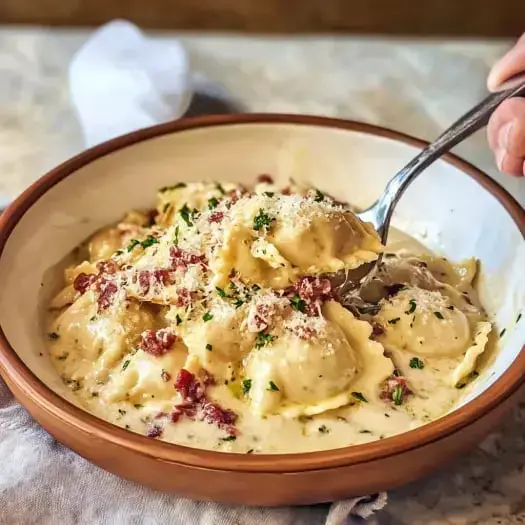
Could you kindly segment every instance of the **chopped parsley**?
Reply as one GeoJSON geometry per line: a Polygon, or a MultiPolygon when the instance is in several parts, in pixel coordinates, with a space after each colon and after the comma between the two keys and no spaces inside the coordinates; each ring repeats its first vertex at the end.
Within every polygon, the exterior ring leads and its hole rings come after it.
{"type": "Polygon", "coordinates": [[[268,192],[264,192],[264,195],[271,198],[272,197],[276,194],[274,192],[270,192],[266,191],[268,192]]]}
{"type": "Polygon", "coordinates": [[[69,353],[68,352],[64,352],[63,354],[57,357],[57,359],[61,361],[66,360],[69,355],[69,353]]]}
{"type": "Polygon", "coordinates": [[[155,237],[152,235],[148,235],[146,239],[140,243],[143,248],[145,249],[151,245],[159,243],[159,240],[155,237]]]}
{"type": "Polygon", "coordinates": [[[178,245],[179,241],[179,226],[177,225],[175,229],[174,235],[174,239],[173,241],[175,245],[178,245]]]}
{"type": "Polygon", "coordinates": [[[207,349],[205,350],[211,351],[213,350],[213,346],[212,345],[208,343],[205,348],[207,349]]]}
{"type": "Polygon", "coordinates": [[[323,424],[318,429],[319,432],[325,434],[329,433],[330,431],[330,430],[327,426],[323,424]]]}
{"type": "Polygon", "coordinates": [[[506,331],[506,328],[503,328],[500,333],[499,336],[501,338],[503,337],[506,331]]]}
{"type": "Polygon", "coordinates": [[[244,301],[240,299],[237,299],[234,304],[235,308],[237,309],[244,304],[244,301]]]}
{"type": "Polygon", "coordinates": [[[118,411],[121,416],[127,415],[125,414],[128,413],[124,410],[119,408],[118,411]]]}
{"type": "Polygon", "coordinates": [[[220,183],[216,183],[216,188],[222,195],[226,195],[224,194],[226,193],[224,189],[220,183]]]}
{"type": "Polygon", "coordinates": [[[136,246],[140,244],[140,243],[141,242],[136,239],[132,239],[130,242],[130,243],[127,248],[127,251],[128,253],[132,251],[136,246]]]}
{"type": "Polygon", "coordinates": [[[122,369],[122,371],[126,370],[126,369],[129,365],[130,364],[130,360],[126,360],[123,364],[122,369]]]}
{"type": "Polygon", "coordinates": [[[398,385],[394,390],[392,394],[392,399],[395,405],[398,406],[402,404],[403,400],[403,390],[402,386],[398,385]]]}
{"type": "Polygon", "coordinates": [[[372,431],[365,429],[361,430],[360,429],[359,433],[364,434],[372,434],[372,431]]]}
{"type": "Polygon", "coordinates": [[[123,254],[124,253],[123,250],[120,249],[116,251],[115,254],[117,256],[119,256],[123,254]]]}
{"type": "Polygon", "coordinates": [[[316,201],[314,202],[320,202],[324,201],[325,197],[325,196],[320,190],[316,189],[316,195],[314,200],[316,201]]]}
{"type": "Polygon", "coordinates": [[[270,379],[268,387],[269,392],[270,391],[278,391],[280,390],[278,386],[272,381],[270,379]]]}
{"type": "Polygon", "coordinates": [[[174,190],[186,187],[186,183],[181,182],[174,185],[166,186],[160,188],[159,191],[161,193],[165,193],[165,192],[174,190]]]}
{"type": "Polygon", "coordinates": [[[255,342],[255,346],[258,350],[259,349],[274,341],[276,337],[263,331],[259,332],[258,331],[255,342]]]}
{"type": "Polygon", "coordinates": [[[232,435],[231,436],[223,437],[225,438],[220,438],[221,441],[227,442],[234,441],[236,440],[236,436],[232,435]]]}
{"type": "Polygon", "coordinates": [[[91,397],[98,397],[99,395],[99,393],[97,392],[92,392],[91,395],[91,397]]]}
{"type": "Polygon", "coordinates": [[[262,288],[259,285],[255,284],[253,284],[252,287],[252,291],[256,292],[260,290],[262,288]]]}
{"type": "Polygon", "coordinates": [[[477,370],[473,370],[469,375],[468,377],[469,379],[473,379],[479,376],[479,372],[477,370]]]}
{"type": "Polygon", "coordinates": [[[518,314],[518,315],[516,319],[516,323],[518,323],[522,317],[522,313],[518,314]]]}
{"type": "Polygon", "coordinates": [[[368,401],[364,395],[360,392],[352,392],[351,395],[356,399],[362,402],[368,402],[368,401]]]}
{"type": "Polygon", "coordinates": [[[435,311],[434,314],[438,319],[443,320],[444,318],[442,314],[438,311],[435,311]]]}
{"type": "Polygon", "coordinates": [[[420,358],[415,357],[411,359],[409,363],[410,368],[415,369],[424,369],[424,362],[419,359],[420,358]]]}
{"type": "Polygon", "coordinates": [[[219,296],[223,298],[225,298],[229,297],[227,293],[222,288],[218,287],[216,287],[216,290],[219,296]]]}
{"type": "Polygon", "coordinates": [[[202,317],[203,321],[206,322],[211,321],[209,320],[213,319],[213,314],[212,314],[209,312],[205,312],[203,316],[202,317]]]}
{"type": "Polygon", "coordinates": [[[182,320],[179,314],[176,314],[176,325],[179,326],[182,322],[182,320]]]}
{"type": "Polygon", "coordinates": [[[457,384],[456,387],[458,389],[462,389],[466,387],[466,383],[464,381],[463,383],[457,384]]]}
{"type": "Polygon", "coordinates": [[[299,295],[296,295],[290,299],[291,306],[293,310],[298,311],[304,313],[306,310],[306,302],[302,299],[301,299],[299,295]]]}
{"type": "Polygon", "coordinates": [[[264,209],[260,209],[258,215],[255,216],[253,226],[253,230],[258,231],[268,229],[272,221],[276,219],[269,218],[271,217],[262,210],[264,209]]]}
{"type": "Polygon", "coordinates": [[[393,325],[397,323],[397,322],[401,320],[400,319],[399,317],[395,318],[388,320],[388,324],[392,324],[393,325]]]}
{"type": "Polygon", "coordinates": [[[193,212],[191,211],[187,205],[187,203],[185,203],[179,211],[180,216],[181,216],[184,221],[189,227],[193,226],[192,217],[193,212]]]}
{"type": "Polygon", "coordinates": [[[163,213],[166,213],[170,207],[170,203],[168,201],[163,207],[163,213]]]}
{"type": "Polygon", "coordinates": [[[138,403],[133,405],[136,409],[139,409],[143,407],[143,405],[138,403]]]}
{"type": "Polygon", "coordinates": [[[250,449],[245,453],[248,454],[252,454],[254,451],[254,449],[250,449]]]}
{"type": "Polygon", "coordinates": [[[416,309],[417,304],[415,300],[411,299],[409,302],[410,307],[409,308],[407,311],[404,312],[407,314],[412,314],[416,309]]]}
{"type": "Polygon", "coordinates": [[[244,379],[242,382],[242,393],[246,396],[249,392],[251,388],[252,384],[252,380],[250,379],[244,379]]]}
{"type": "Polygon", "coordinates": [[[218,199],[214,197],[213,197],[208,200],[208,209],[211,210],[217,207],[219,203],[218,199]]]}
{"type": "Polygon", "coordinates": [[[56,332],[52,332],[48,334],[49,339],[54,340],[56,340],[60,338],[60,335],[56,332]]]}

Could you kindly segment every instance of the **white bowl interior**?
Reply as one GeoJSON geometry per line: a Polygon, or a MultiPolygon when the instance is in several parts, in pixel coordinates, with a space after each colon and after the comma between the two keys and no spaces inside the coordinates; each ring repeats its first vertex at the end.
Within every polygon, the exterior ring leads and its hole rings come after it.
{"type": "MultiPolygon", "coordinates": [[[[158,188],[178,181],[227,180],[251,183],[259,173],[268,173],[284,185],[289,178],[307,182],[336,197],[363,208],[378,197],[388,180],[406,161],[417,153],[417,149],[400,142],[368,134],[318,126],[286,124],[237,124],[196,129],[157,137],[117,151],[88,164],[55,186],[39,199],[23,217],[10,236],[0,260],[0,323],[10,343],[27,366],[55,391],[71,401],[71,396],[56,374],[45,352],[42,313],[45,304],[56,290],[61,276],[58,270],[64,257],[95,230],[120,218],[128,209],[152,205],[158,188]]],[[[489,372],[483,375],[463,403],[478,395],[503,374],[518,355],[525,339],[525,320],[516,324],[517,315],[525,308],[525,242],[517,226],[502,205],[473,179],[446,162],[440,161],[431,166],[407,191],[396,211],[394,225],[419,239],[431,249],[455,261],[472,256],[480,258],[482,269],[479,290],[487,309],[500,330],[506,328],[497,357],[489,372]]]]}

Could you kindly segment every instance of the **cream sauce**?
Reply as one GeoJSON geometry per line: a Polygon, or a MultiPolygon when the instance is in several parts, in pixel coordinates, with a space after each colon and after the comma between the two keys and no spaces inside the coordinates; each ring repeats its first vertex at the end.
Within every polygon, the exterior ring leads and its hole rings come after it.
{"type": "MultiPolygon", "coordinates": [[[[142,331],[159,328],[159,309],[153,304],[141,309],[128,303],[109,318],[98,317],[96,298],[91,289],[68,308],[51,310],[48,335],[50,352],[54,366],[85,409],[105,420],[144,436],[157,424],[163,427],[162,440],[197,448],[242,453],[295,453],[331,449],[373,441],[402,433],[436,419],[447,413],[470,388],[470,384],[451,385],[450,376],[463,359],[464,352],[455,356],[437,357],[416,355],[389,343],[386,335],[381,341],[399,374],[405,377],[413,393],[398,404],[374,397],[363,401],[350,396],[344,406],[312,416],[285,417],[281,415],[255,413],[241,393],[241,379],[221,379],[207,390],[208,398],[238,415],[235,439],[215,424],[184,418],[172,424],[169,415],[178,399],[172,385],[177,372],[187,361],[186,349],[177,342],[170,352],[157,358],[140,350],[133,352],[142,331]],[[122,346],[133,351],[123,357],[122,346]],[[164,374],[165,381],[151,380],[164,374]]],[[[393,230],[387,252],[431,255],[426,248],[405,234],[393,230]]],[[[495,343],[493,337],[483,358],[485,362],[495,343]]],[[[475,304],[475,294],[467,284],[469,296],[475,304]]],[[[114,230],[109,239],[115,244],[114,230]]],[[[485,319],[481,313],[476,320],[485,319]]],[[[112,245],[110,252],[118,246],[112,245]]]]}

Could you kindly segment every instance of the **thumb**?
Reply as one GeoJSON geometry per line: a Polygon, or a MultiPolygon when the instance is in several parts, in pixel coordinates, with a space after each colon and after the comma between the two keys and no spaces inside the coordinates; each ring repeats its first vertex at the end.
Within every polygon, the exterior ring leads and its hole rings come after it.
{"type": "Polygon", "coordinates": [[[495,91],[502,82],[517,74],[525,71],[525,32],[512,49],[507,52],[493,67],[489,74],[487,81],[487,86],[490,91],[495,91]]]}

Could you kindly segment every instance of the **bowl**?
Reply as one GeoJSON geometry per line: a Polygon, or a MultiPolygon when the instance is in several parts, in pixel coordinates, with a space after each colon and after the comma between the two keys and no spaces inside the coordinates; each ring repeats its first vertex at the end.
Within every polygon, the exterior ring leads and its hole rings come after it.
{"type": "Polygon", "coordinates": [[[83,152],[39,179],[10,206],[0,219],[0,371],[11,390],[32,416],[60,442],[108,471],[154,488],[197,499],[256,505],[313,504],[389,489],[426,475],[478,442],[520,397],[525,381],[525,320],[517,322],[524,305],[525,211],[497,184],[474,167],[450,154],[433,165],[409,188],[399,205],[392,223],[422,240],[427,246],[454,260],[476,255],[482,262],[483,273],[478,284],[481,297],[499,330],[506,329],[496,358],[461,405],[436,421],[397,436],[367,444],[319,452],[282,455],[242,455],[201,450],[160,442],[127,431],[82,411],[53,369],[44,347],[42,310],[60,281],[59,269],[66,254],[97,229],[118,219],[128,209],[153,204],[156,189],[179,180],[229,180],[250,183],[260,173],[271,173],[278,183],[292,176],[363,208],[379,196],[389,178],[426,143],[395,132],[355,122],[314,117],[278,115],[239,115],[207,117],[176,121],[125,135],[83,152]]]}

